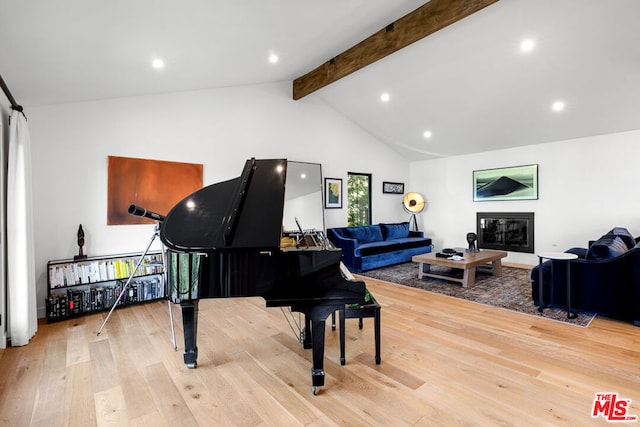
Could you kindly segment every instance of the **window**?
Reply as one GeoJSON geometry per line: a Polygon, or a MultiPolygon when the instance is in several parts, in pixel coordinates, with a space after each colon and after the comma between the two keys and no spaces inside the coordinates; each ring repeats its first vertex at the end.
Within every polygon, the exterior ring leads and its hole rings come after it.
{"type": "Polygon", "coordinates": [[[347,183],[347,200],[348,226],[371,225],[371,174],[353,173],[349,171],[347,183]]]}

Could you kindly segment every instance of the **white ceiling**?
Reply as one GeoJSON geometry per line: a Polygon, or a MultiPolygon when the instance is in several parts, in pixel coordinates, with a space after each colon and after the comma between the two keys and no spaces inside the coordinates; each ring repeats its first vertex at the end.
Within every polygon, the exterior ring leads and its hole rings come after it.
{"type": "MultiPolygon", "coordinates": [[[[487,8],[333,84],[311,94],[310,98],[320,99],[410,160],[477,152],[636,129],[640,127],[640,0],[501,0],[487,8]],[[518,49],[523,38],[535,39],[535,49],[526,55],[518,49]],[[566,101],[566,110],[558,114],[549,109],[554,100],[566,101]],[[389,103],[379,102],[382,91],[390,93],[389,103]],[[422,135],[426,129],[434,134],[428,141],[422,135]]],[[[110,0],[0,0],[0,74],[28,115],[28,107],[90,100],[281,81],[292,81],[423,4],[425,0],[227,0],[110,0]],[[150,61],[158,55],[167,63],[162,71],[151,70],[150,61]],[[270,52],[278,53],[280,60],[275,66],[266,61],[270,52]]]]}

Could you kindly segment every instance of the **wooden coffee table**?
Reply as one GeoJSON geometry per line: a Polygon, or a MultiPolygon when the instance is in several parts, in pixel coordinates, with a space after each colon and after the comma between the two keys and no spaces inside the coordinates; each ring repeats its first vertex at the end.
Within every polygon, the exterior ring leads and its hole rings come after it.
{"type": "Polygon", "coordinates": [[[424,254],[416,255],[411,258],[413,262],[419,263],[418,278],[421,278],[425,276],[454,281],[461,283],[465,288],[474,284],[475,280],[476,267],[486,264],[492,263],[492,274],[498,276],[502,274],[502,268],[501,259],[507,256],[507,252],[503,251],[489,250],[482,250],[478,252],[463,252],[463,260],[452,260],[442,257],[437,257],[435,252],[424,254]],[[455,277],[433,273],[429,271],[431,265],[435,265],[464,270],[463,279],[455,277]]]}

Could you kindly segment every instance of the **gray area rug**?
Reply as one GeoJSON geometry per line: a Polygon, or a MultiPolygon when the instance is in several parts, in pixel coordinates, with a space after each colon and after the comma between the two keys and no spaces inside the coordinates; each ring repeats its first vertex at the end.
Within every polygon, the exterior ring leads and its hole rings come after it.
{"type": "MultiPolygon", "coordinates": [[[[595,317],[594,313],[578,313],[578,317],[574,319],[567,319],[566,311],[555,308],[546,308],[541,314],[531,298],[531,283],[529,278],[530,270],[510,267],[503,267],[502,276],[493,276],[488,269],[478,269],[476,276],[475,284],[465,289],[460,283],[427,277],[418,280],[418,263],[405,263],[359,273],[360,275],[429,291],[492,306],[500,307],[527,314],[572,324],[586,328],[595,317]]],[[[457,275],[462,278],[462,270],[436,266],[431,266],[431,272],[439,274],[457,275]]]]}

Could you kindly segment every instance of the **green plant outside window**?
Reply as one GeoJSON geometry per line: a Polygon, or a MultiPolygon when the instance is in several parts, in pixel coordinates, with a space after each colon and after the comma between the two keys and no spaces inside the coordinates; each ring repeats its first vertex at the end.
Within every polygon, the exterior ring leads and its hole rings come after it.
{"type": "Polygon", "coordinates": [[[353,173],[349,172],[347,183],[347,200],[348,226],[371,225],[371,174],[353,173]]]}

